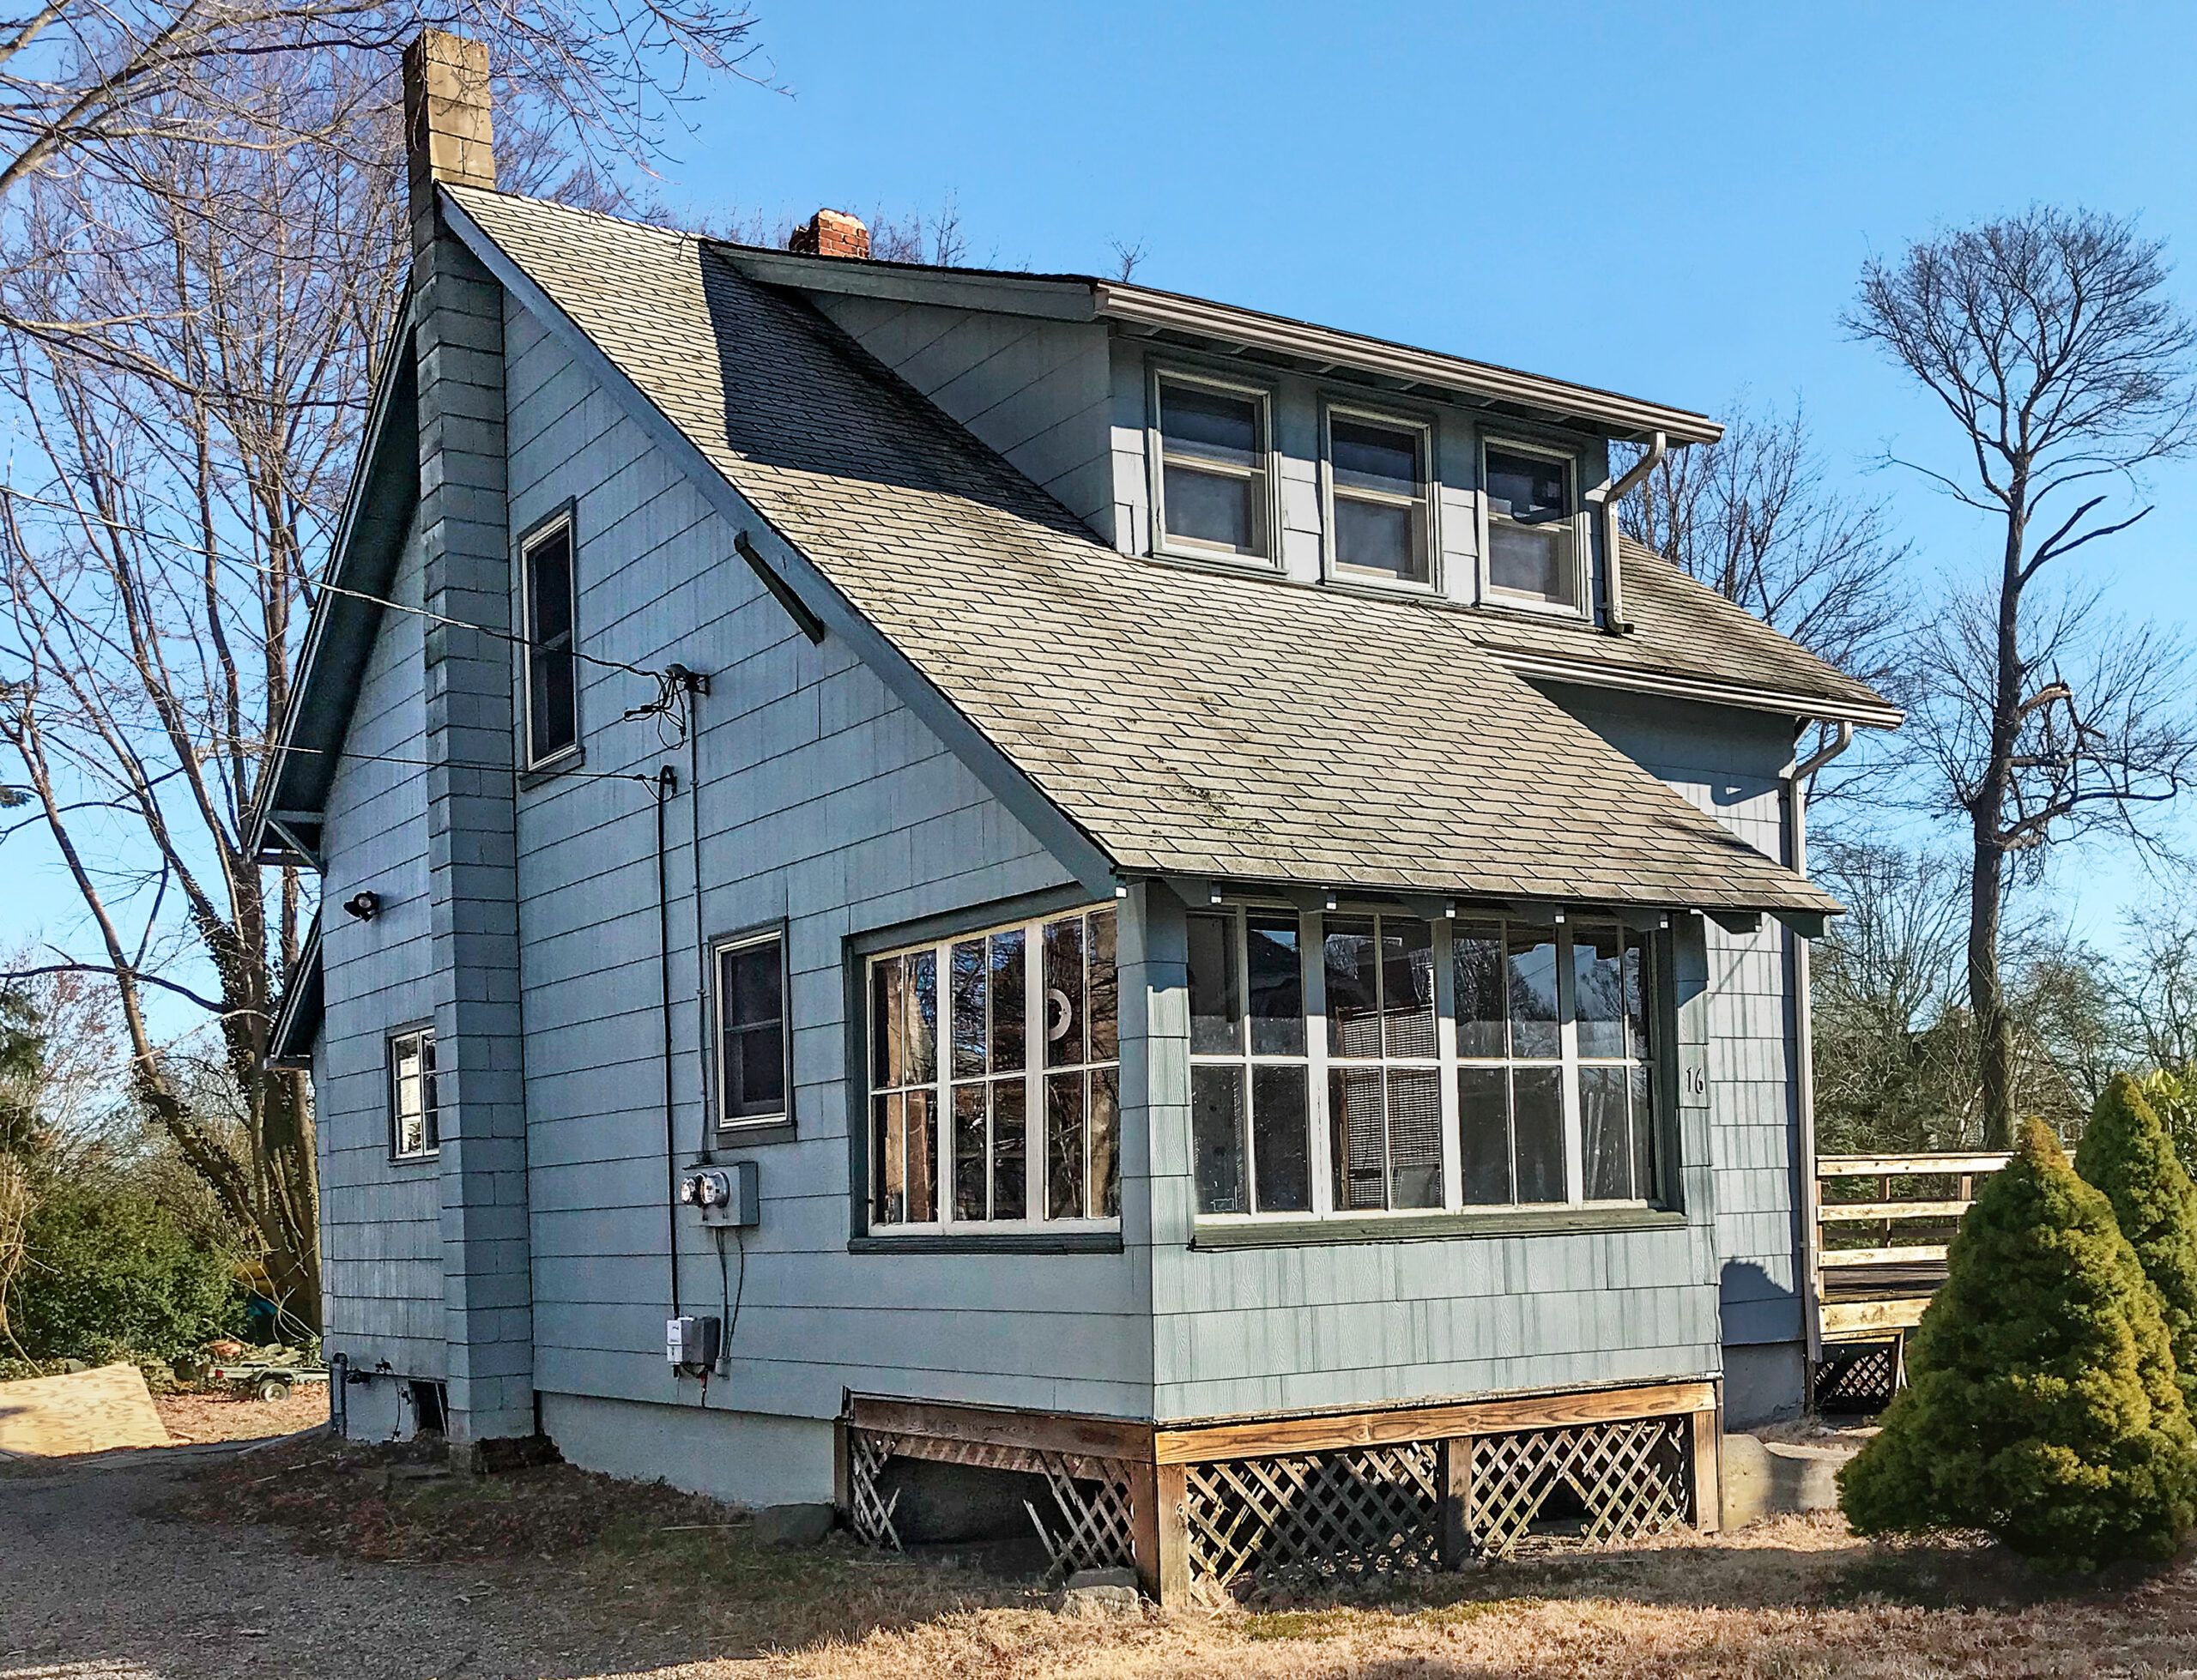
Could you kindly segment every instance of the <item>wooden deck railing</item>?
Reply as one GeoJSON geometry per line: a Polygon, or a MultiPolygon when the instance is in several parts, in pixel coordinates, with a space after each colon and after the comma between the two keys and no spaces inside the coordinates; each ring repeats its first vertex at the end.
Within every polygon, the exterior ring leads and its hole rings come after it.
{"type": "Polygon", "coordinates": [[[1829,1342],[1879,1337],[1914,1326],[1943,1277],[1951,1231],[1973,1200],[1977,1181],[2007,1163],[2006,1153],[1927,1152],[1916,1154],[1819,1156],[1813,1185],[1815,1298],[1820,1340],[1829,1342]]]}

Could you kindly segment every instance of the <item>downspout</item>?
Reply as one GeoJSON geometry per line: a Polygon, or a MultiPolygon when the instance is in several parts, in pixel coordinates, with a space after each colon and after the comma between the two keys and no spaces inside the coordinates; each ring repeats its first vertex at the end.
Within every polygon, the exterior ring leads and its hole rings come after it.
{"type": "Polygon", "coordinates": [[[1653,432],[1648,450],[1624,474],[1590,491],[1589,499],[1598,504],[1602,517],[1606,613],[1605,629],[1610,634],[1628,634],[1633,627],[1624,619],[1619,557],[1619,505],[1666,456],[1668,451],[1667,434],[1659,431],[1653,432]]]}
{"type": "MultiPolygon", "coordinates": [[[[1798,1142],[1794,1165],[1798,1294],[1803,1314],[1808,1404],[1813,1405],[1813,1375],[1821,1357],[1818,1266],[1815,1158],[1816,1151],[1809,940],[1797,933],[1790,933],[1788,968],[1794,1012],[1798,1142]]],[[[1850,721],[1840,721],[1832,740],[1796,765],[1784,783],[1789,867],[1804,878],[1807,872],[1805,783],[1851,746],[1855,728],[1850,721]]]]}

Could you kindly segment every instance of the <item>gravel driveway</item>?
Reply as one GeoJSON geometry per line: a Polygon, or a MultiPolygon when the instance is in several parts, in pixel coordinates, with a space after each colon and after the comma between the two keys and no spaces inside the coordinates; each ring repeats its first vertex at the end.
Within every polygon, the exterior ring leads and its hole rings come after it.
{"type": "Polygon", "coordinates": [[[668,1635],[626,1627],[560,1597],[551,1566],[496,1564],[493,1580],[478,1568],[357,1563],[302,1552],[276,1532],[166,1521],[143,1513],[191,1456],[214,1449],[185,1447],[38,1471],[19,1461],[0,1473],[0,1680],[227,1680],[228,1677],[340,1676],[353,1680],[437,1676],[450,1680],[628,1675],[699,1654],[668,1635]]]}

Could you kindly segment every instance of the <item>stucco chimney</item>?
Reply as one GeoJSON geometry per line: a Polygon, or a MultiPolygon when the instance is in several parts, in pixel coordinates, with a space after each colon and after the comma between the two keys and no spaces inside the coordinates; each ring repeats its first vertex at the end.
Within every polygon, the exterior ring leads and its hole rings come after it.
{"type": "Polygon", "coordinates": [[[865,224],[856,217],[838,210],[820,208],[808,222],[796,229],[788,239],[788,249],[796,253],[867,259],[871,256],[870,234],[865,224]]]}
{"type": "Polygon", "coordinates": [[[433,28],[422,30],[404,50],[402,63],[410,215],[415,229],[432,221],[436,182],[490,189],[496,185],[487,50],[485,44],[433,28]]]}

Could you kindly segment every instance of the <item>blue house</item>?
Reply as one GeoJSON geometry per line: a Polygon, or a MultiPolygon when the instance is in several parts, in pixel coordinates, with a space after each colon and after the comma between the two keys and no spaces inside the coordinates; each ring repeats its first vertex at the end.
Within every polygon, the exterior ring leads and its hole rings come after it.
{"type": "Polygon", "coordinates": [[[1803,875],[1795,744],[1812,724],[1895,725],[1888,703],[1617,534],[1612,444],[1659,452],[1716,438],[1713,422],[1663,405],[1129,283],[874,261],[859,221],[821,211],[785,251],[741,246],[498,192],[480,49],[430,33],[407,57],[416,269],[257,824],[261,855],[318,872],[324,913],[280,1029],[317,1093],[327,1334],[345,1429],[379,1438],[433,1426],[486,1456],[549,1443],[576,1463],[766,1505],[829,1503],[886,1544],[1005,1514],[1070,1562],[1133,1561],[1163,1598],[1197,1580],[1502,1552],[1534,1517],[1569,1513],[1595,1534],[1714,1520],[1721,1427],[1796,1408],[1807,1386],[1807,941],[1838,907],[1803,875]]]}

